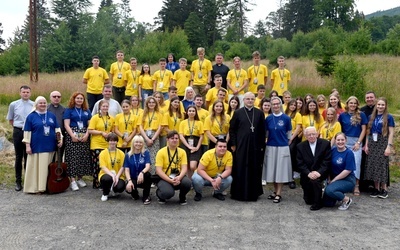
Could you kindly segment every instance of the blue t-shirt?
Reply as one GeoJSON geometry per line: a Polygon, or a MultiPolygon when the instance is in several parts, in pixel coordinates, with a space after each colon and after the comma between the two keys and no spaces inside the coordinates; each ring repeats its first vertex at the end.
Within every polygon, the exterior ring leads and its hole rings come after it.
{"type": "Polygon", "coordinates": [[[361,133],[362,129],[362,125],[366,125],[368,124],[368,120],[366,116],[363,112],[360,112],[361,118],[361,119],[360,123],[356,125],[352,125],[351,122],[352,115],[347,112],[343,112],[345,113],[340,114],[338,120],[340,123],[342,128],[342,132],[347,136],[352,137],[359,137],[361,133]]]}
{"type": "Polygon", "coordinates": [[[195,105],[194,101],[186,100],[186,99],[182,101],[182,103],[184,107],[185,111],[186,111],[189,106],[195,106],[195,105]]]}
{"type": "MultiPolygon", "coordinates": [[[[375,133],[382,134],[383,121],[382,117],[383,119],[382,115],[377,115],[374,120],[373,122],[372,120],[371,134],[375,133]]],[[[392,115],[388,114],[388,127],[395,127],[395,124],[394,119],[392,115]]]]}
{"type": "Polygon", "coordinates": [[[54,152],[57,147],[57,137],[56,139],[55,129],[59,127],[56,117],[53,113],[47,112],[44,114],[40,114],[34,111],[29,114],[26,119],[24,126],[24,131],[31,131],[31,140],[30,144],[31,148],[33,154],[37,153],[50,152],[54,152]],[[48,134],[45,134],[45,126],[49,128],[48,130],[48,134]]]}
{"type": "Polygon", "coordinates": [[[145,154],[138,153],[140,154],[133,154],[130,156],[126,153],[123,167],[125,168],[129,168],[130,170],[130,175],[132,179],[137,179],[137,178],[139,174],[145,167],[147,163],[151,164],[150,155],[149,151],[147,149],[144,153],[145,154]]]}
{"type": "Polygon", "coordinates": [[[88,123],[92,116],[90,110],[83,110],[80,108],[69,108],[64,111],[63,119],[70,119],[70,127],[78,127],[78,121],[82,121],[83,123],[83,127],[87,128],[88,127],[88,123]]]}
{"type": "Polygon", "coordinates": [[[288,146],[289,139],[288,138],[287,133],[292,130],[291,122],[291,118],[285,114],[281,114],[280,116],[275,116],[271,113],[265,120],[265,127],[267,132],[268,130],[268,135],[267,146],[288,146]]]}
{"type": "Polygon", "coordinates": [[[180,68],[179,64],[178,62],[174,62],[170,63],[168,62],[166,66],[166,69],[170,70],[173,73],[180,68]]]}
{"type": "Polygon", "coordinates": [[[346,150],[342,152],[339,152],[335,146],[331,151],[332,153],[332,178],[336,177],[339,174],[344,170],[348,170],[351,171],[350,175],[354,175],[354,171],[356,170],[355,159],[354,154],[350,149],[346,148],[346,150]]]}

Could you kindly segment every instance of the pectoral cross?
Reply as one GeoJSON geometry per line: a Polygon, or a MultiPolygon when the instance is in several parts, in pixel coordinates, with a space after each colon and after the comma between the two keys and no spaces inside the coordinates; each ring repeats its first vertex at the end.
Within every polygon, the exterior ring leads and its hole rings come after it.
{"type": "Polygon", "coordinates": [[[253,133],[254,131],[254,126],[251,126],[250,128],[252,131],[253,133]]]}

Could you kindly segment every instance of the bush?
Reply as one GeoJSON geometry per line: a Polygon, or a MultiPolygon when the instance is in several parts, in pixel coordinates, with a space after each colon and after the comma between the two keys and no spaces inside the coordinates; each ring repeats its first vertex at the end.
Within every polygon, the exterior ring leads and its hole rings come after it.
{"type": "Polygon", "coordinates": [[[251,56],[252,52],[251,52],[249,47],[243,43],[232,43],[232,45],[228,51],[226,51],[226,55],[227,59],[232,59],[236,56],[242,57],[241,58],[241,60],[247,60],[251,58],[251,56]]]}
{"type": "Polygon", "coordinates": [[[334,77],[334,82],[336,83],[336,87],[342,96],[350,96],[354,95],[361,100],[363,100],[366,90],[365,73],[364,69],[355,62],[353,58],[348,57],[344,57],[336,63],[334,77]]]}

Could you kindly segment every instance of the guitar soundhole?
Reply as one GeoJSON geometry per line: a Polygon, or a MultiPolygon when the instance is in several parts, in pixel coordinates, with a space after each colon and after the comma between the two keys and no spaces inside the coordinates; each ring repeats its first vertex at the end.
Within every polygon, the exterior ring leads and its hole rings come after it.
{"type": "Polygon", "coordinates": [[[57,176],[61,176],[63,173],[63,169],[61,168],[57,168],[55,169],[55,173],[57,176]]]}

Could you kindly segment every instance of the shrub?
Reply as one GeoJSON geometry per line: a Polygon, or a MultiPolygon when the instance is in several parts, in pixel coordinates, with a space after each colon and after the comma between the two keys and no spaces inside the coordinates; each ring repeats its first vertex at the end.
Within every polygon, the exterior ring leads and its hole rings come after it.
{"type": "Polygon", "coordinates": [[[363,100],[366,90],[366,84],[364,76],[365,76],[365,70],[356,63],[353,58],[345,57],[336,63],[334,77],[334,82],[336,83],[336,87],[342,96],[349,96],[353,95],[362,100],[363,100]]]}

